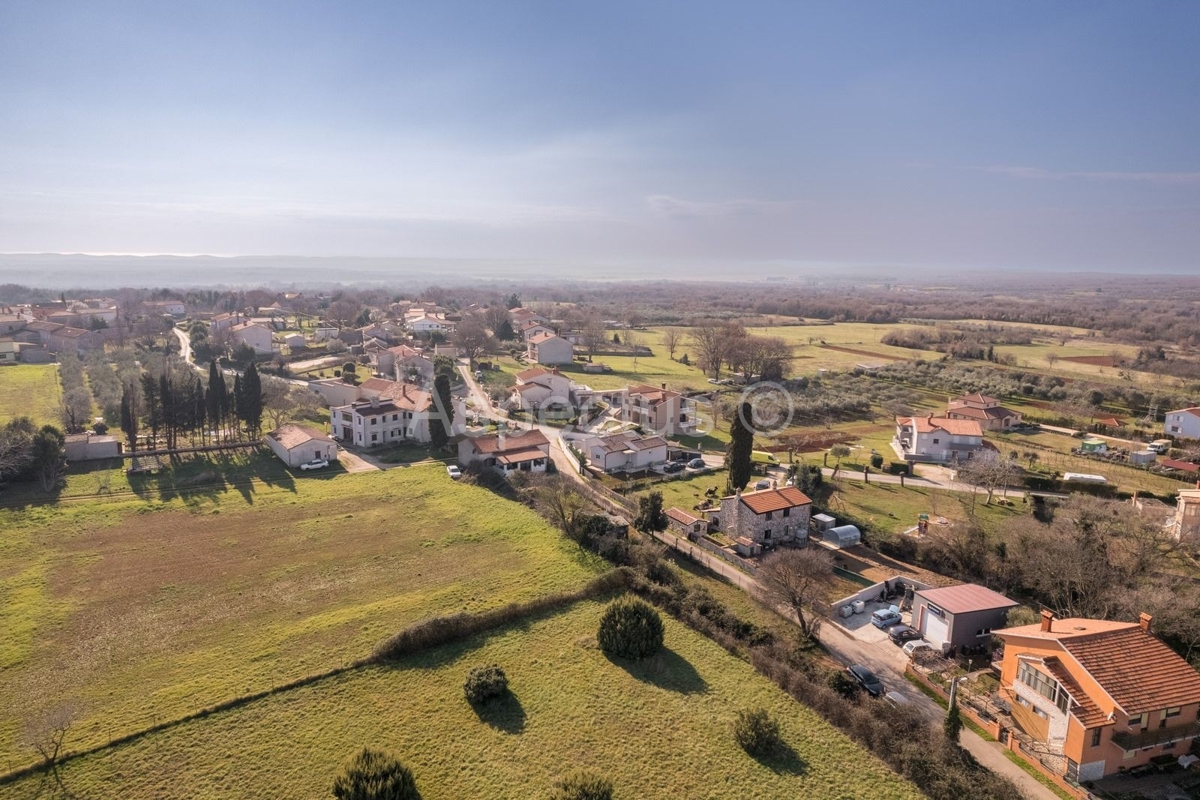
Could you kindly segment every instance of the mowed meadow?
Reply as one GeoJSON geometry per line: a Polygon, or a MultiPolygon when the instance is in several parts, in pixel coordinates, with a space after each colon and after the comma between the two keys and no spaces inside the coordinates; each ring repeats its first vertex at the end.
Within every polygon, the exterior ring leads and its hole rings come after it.
{"type": "Polygon", "coordinates": [[[57,368],[55,364],[35,365],[20,364],[0,367],[0,426],[17,416],[30,416],[38,425],[49,424],[59,424],[59,409],[61,390],[57,368]]]}
{"type": "Polygon", "coordinates": [[[8,770],[31,762],[33,753],[19,743],[26,725],[66,702],[77,710],[71,748],[80,749],[240,696],[357,660],[398,629],[426,617],[458,611],[475,611],[580,586],[606,568],[597,558],[582,553],[526,506],[500,499],[483,489],[452,483],[441,464],[350,475],[296,475],[294,479],[156,496],[114,493],[112,498],[0,509],[0,728],[0,768],[8,770]]]}
{"type": "MultiPolygon", "coordinates": [[[[393,665],[364,667],[137,738],[131,742],[68,762],[61,771],[64,786],[78,796],[112,796],[128,800],[255,797],[308,798],[327,796],[341,761],[364,745],[391,751],[412,769],[424,800],[548,797],[554,780],[577,767],[588,767],[612,779],[617,798],[805,798],[817,800],[915,800],[921,793],[808,709],[797,704],[747,664],[672,619],[666,619],[665,649],[645,662],[630,663],[605,657],[594,640],[604,603],[583,600],[569,608],[404,659],[393,665]],[[787,752],[760,762],[743,752],[733,741],[732,724],[738,710],[764,707],[779,720],[787,752]],[[498,662],[509,676],[511,696],[476,710],[463,699],[462,682],[472,666],[498,662]]],[[[36,786],[32,777],[10,788],[18,793],[36,786]]]]}

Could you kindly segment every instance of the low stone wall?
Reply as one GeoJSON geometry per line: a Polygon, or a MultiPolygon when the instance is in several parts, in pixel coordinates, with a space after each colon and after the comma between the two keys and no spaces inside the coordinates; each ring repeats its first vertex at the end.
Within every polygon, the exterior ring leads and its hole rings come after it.
{"type": "Polygon", "coordinates": [[[754,563],[728,551],[719,545],[703,536],[694,539],[693,543],[752,575],[756,574],[757,568],[754,563]]]}

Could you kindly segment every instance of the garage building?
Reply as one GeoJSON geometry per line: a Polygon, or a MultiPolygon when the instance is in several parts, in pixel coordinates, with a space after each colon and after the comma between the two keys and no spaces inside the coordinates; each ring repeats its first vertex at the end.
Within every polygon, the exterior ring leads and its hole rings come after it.
{"type": "Polygon", "coordinates": [[[277,456],[288,466],[295,468],[307,462],[323,459],[333,462],[337,460],[337,445],[329,436],[313,427],[288,422],[267,434],[265,440],[277,456]]]}
{"type": "Polygon", "coordinates": [[[918,630],[926,641],[943,651],[984,648],[990,645],[992,631],[1006,627],[1006,613],[1018,603],[985,587],[973,584],[961,584],[956,586],[918,590],[914,594],[912,613],[912,626],[918,630]]]}

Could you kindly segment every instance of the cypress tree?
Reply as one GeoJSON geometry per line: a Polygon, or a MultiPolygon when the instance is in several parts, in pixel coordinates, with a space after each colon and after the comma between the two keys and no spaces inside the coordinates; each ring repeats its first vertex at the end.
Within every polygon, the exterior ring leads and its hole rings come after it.
{"type": "Polygon", "coordinates": [[[446,374],[439,374],[434,380],[434,391],[432,399],[433,408],[429,422],[431,441],[434,448],[440,449],[446,446],[452,426],[454,412],[449,379],[446,374]]]}
{"type": "Polygon", "coordinates": [[[263,400],[261,384],[261,380],[255,364],[251,363],[244,373],[241,383],[242,394],[239,398],[239,414],[246,423],[252,437],[257,437],[261,429],[263,412],[263,400]]]}
{"type": "Polygon", "coordinates": [[[749,426],[752,416],[752,408],[749,402],[744,402],[731,422],[731,439],[726,451],[725,466],[729,471],[727,493],[731,494],[744,488],[749,482],[752,472],[753,430],[749,426]]]}
{"type": "MultiPolygon", "coordinates": [[[[233,390],[228,396],[231,415],[231,419],[239,423],[244,422],[242,414],[242,399],[243,391],[241,375],[235,374],[233,390]]],[[[236,438],[240,439],[241,424],[236,424],[237,434],[236,438]]]]}

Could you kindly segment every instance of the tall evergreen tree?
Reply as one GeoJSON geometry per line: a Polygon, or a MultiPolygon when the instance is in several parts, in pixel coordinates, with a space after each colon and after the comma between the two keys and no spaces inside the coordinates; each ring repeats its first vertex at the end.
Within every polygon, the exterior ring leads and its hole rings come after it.
{"type": "Polygon", "coordinates": [[[235,421],[236,432],[235,439],[240,439],[241,428],[244,421],[241,408],[243,397],[242,375],[235,374],[233,390],[229,395],[229,402],[231,413],[230,419],[235,421]]]}
{"type": "Polygon", "coordinates": [[[454,411],[453,407],[449,377],[443,373],[435,378],[433,395],[431,399],[433,406],[429,423],[430,429],[431,442],[434,448],[440,449],[446,446],[451,431],[454,411]]]}
{"type": "Polygon", "coordinates": [[[261,430],[263,413],[263,398],[261,380],[255,364],[251,362],[241,379],[241,393],[238,399],[239,416],[245,423],[252,438],[257,438],[261,430]]]}
{"type": "Polygon", "coordinates": [[[131,452],[136,453],[138,436],[140,424],[140,411],[137,401],[137,387],[131,383],[126,383],[123,387],[120,410],[120,426],[127,439],[131,452]]]}
{"type": "Polygon", "coordinates": [[[946,716],[943,722],[943,727],[944,733],[947,739],[955,744],[959,743],[961,731],[963,724],[960,711],[957,700],[957,692],[952,691],[949,705],[946,716]]]}
{"type": "Polygon", "coordinates": [[[209,425],[213,428],[214,437],[219,437],[220,430],[227,415],[225,396],[227,388],[224,378],[220,371],[216,359],[210,362],[208,386],[206,398],[206,408],[209,425]]]}
{"type": "Polygon", "coordinates": [[[730,443],[727,448],[725,466],[729,470],[727,492],[731,494],[744,488],[749,482],[752,472],[753,431],[750,425],[752,418],[752,408],[750,402],[744,402],[731,422],[730,443]]]}
{"type": "Polygon", "coordinates": [[[159,395],[160,388],[159,383],[152,375],[142,374],[140,378],[142,386],[142,393],[144,400],[146,417],[150,428],[152,440],[152,447],[157,448],[157,443],[159,431],[162,425],[162,410],[159,395]]]}

